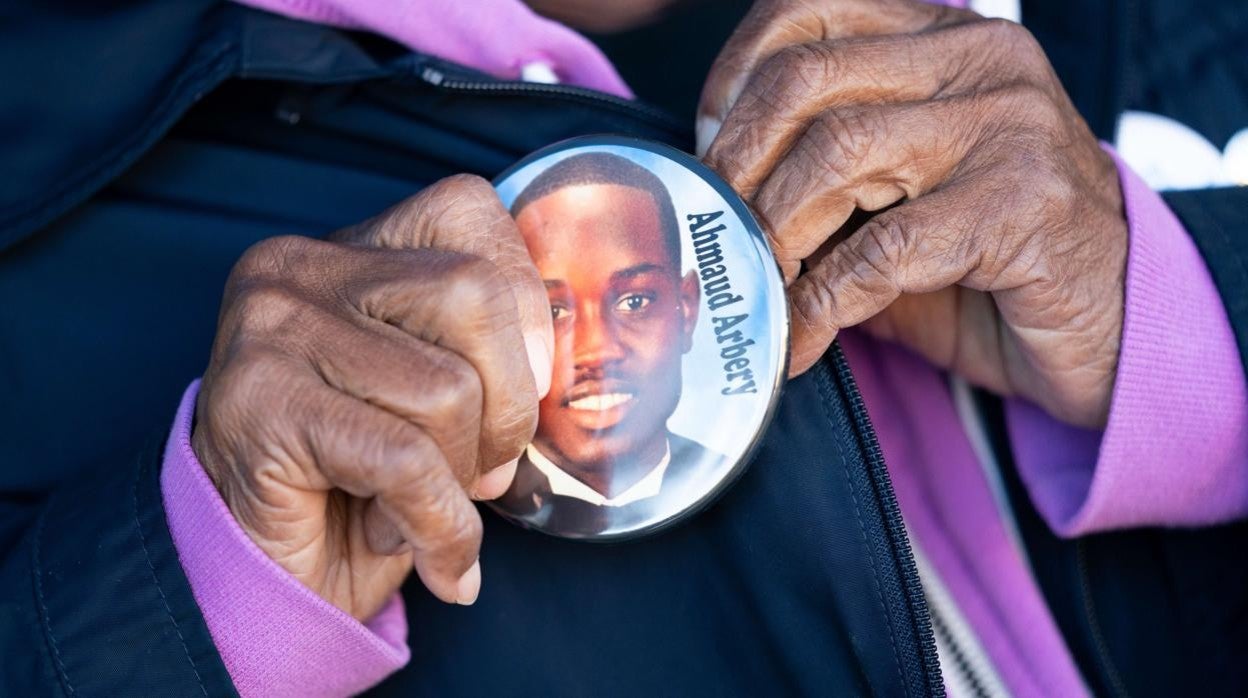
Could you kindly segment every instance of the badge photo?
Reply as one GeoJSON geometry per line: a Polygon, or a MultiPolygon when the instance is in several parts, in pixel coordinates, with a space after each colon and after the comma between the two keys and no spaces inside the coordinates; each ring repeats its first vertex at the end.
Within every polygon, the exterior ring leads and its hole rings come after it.
{"type": "Polygon", "coordinates": [[[742,473],[773,414],[786,373],[789,326],[782,279],[761,230],[742,200],[714,173],[691,156],[662,144],[624,137],[591,136],[558,143],[530,155],[494,180],[496,188],[518,225],[549,295],[554,333],[553,381],[549,394],[540,402],[538,432],[522,457],[511,490],[490,504],[503,516],[523,526],[564,538],[611,541],[659,531],[705,508],[742,473]]]}

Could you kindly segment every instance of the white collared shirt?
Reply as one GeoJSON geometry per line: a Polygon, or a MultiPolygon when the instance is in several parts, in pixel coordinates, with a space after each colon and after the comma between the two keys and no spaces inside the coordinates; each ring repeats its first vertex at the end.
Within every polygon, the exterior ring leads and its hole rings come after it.
{"type": "Polygon", "coordinates": [[[527,447],[526,454],[531,463],[548,478],[551,494],[572,497],[599,506],[621,507],[657,495],[660,491],[665,474],[671,459],[670,443],[665,443],[665,453],[659,463],[646,476],[629,488],[614,497],[606,497],[561,469],[542,454],[531,444],[527,447]]]}

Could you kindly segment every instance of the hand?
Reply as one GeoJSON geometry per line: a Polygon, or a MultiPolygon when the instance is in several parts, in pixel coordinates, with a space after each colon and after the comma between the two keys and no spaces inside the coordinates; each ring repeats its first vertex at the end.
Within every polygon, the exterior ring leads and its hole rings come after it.
{"type": "Polygon", "coordinates": [[[1091,428],[1105,424],[1116,367],[1123,313],[1127,229],[1116,168],[1073,107],[1037,42],[1017,24],[911,0],[759,1],[721,53],[705,85],[700,107],[699,143],[710,143],[704,159],[750,202],[765,227],[786,279],[793,322],[792,371],[799,374],[813,364],[842,328],[863,323],[866,331],[912,348],[928,360],[998,394],[1026,396],[1060,419],[1091,428]],[[855,228],[855,210],[878,213],[855,228]]]}
{"type": "Polygon", "coordinates": [[[331,242],[295,237],[271,238],[252,247],[236,265],[228,282],[212,357],[199,395],[192,447],[240,525],[267,555],[322,597],[362,621],[375,614],[413,568],[432,593],[446,602],[473,603],[480,587],[481,518],[469,498],[497,498],[510,485],[517,459],[535,432],[539,396],[549,388],[553,339],[547,295],[512,219],[486,181],[464,175],[443,180],[371,221],[336,234],[331,242]]]}

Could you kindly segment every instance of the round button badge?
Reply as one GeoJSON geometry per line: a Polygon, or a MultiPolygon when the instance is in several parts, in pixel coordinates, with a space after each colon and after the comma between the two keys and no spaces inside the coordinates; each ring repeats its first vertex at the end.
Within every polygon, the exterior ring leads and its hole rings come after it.
{"type": "Polygon", "coordinates": [[[761,229],[741,199],[716,174],[689,155],[662,144],[624,137],[588,136],[555,144],[531,154],[495,179],[495,188],[515,219],[548,292],[554,332],[553,381],[548,395],[540,401],[538,431],[520,461],[511,489],[491,506],[517,524],[559,537],[590,540],[620,540],[659,531],[703,509],[741,475],[774,412],[786,373],[789,326],[782,279],[761,229]]]}

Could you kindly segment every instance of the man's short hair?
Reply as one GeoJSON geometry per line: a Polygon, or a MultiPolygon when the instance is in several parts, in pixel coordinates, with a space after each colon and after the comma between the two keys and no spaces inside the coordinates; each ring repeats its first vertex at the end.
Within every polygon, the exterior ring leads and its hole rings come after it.
{"type": "Polygon", "coordinates": [[[663,182],[649,170],[621,156],[604,152],[591,152],[573,156],[560,161],[545,170],[524,188],[514,201],[510,210],[514,218],[529,204],[566,187],[579,185],[612,184],[634,188],[648,193],[655,202],[666,248],[679,273],[681,269],[681,250],[680,229],[669,192],[663,182]]]}

